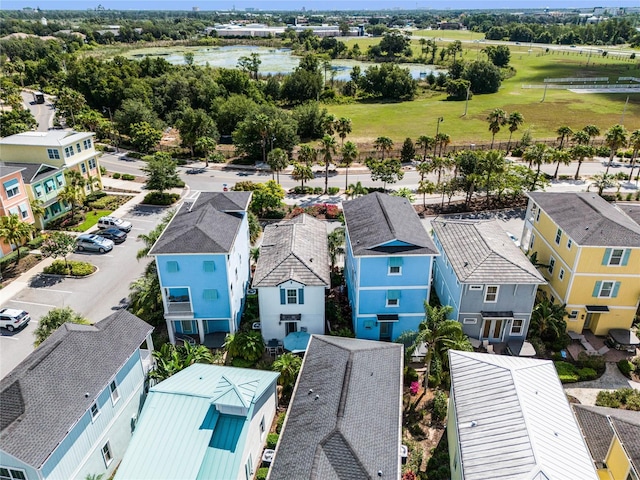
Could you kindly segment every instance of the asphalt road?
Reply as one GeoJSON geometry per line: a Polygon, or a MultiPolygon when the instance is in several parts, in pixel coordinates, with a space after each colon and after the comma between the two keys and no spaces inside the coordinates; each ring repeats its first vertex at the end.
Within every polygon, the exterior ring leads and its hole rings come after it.
{"type": "Polygon", "coordinates": [[[33,94],[31,91],[23,90],[21,94],[26,108],[30,110],[38,124],[37,131],[48,131],[53,125],[53,121],[55,110],[53,105],[50,100],[50,97],[45,96],[45,104],[36,104],[34,100],[33,94]]]}
{"type": "Polygon", "coordinates": [[[136,237],[153,229],[164,214],[164,209],[160,208],[133,206],[121,217],[132,222],[133,228],[125,242],[115,246],[111,252],[104,254],[79,252],[70,255],[68,259],[88,261],[98,267],[98,271],[90,277],[82,279],[74,279],[40,275],[33,278],[30,284],[2,306],[25,310],[30,313],[32,320],[23,330],[10,332],[0,328],[0,378],[4,376],[27,356],[33,349],[33,332],[38,324],[38,320],[52,308],[69,306],[93,322],[99,321],[123,306],[128,297],[130,283],[142,275],[147,263],[145,260],[136,261],[137,251],[145,245],[136,237]]]}

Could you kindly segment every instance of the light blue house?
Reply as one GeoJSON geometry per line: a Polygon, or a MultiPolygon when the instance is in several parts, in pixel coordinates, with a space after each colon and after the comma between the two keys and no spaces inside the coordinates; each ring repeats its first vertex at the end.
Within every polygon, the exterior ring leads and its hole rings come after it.
{"type": "Polygon", "coordinates": [[[234,479],[251,480],[261,461],[260,455],[273,420],[277,405],[276,383],[279,373],[267,371],[201,364],[194,364],[151,388],[133,438],[115,477],[118,480],[157,480],[234,479]]]}
{"type": "Polygon", "coordinates": [[[195,199],[182,204],[149,253],[155,257],[161,288],[166,322],[171,343],[175,343],[176,334],[193,335],[202,344],[212,347],[221,347],[225,334],[235,332],[239,324],[246,290],[249,284],[250,271],[249,233],[247,211],[252,192],[201,192],[195,199]]]}
{"type": "Polygon", "coordinates": [[[33,480],[84,479],[91,475],[110,477],[122,458],[128,445],[145,396],[146,375],[151,365],[152,327],[127,311],[121,310],[93,325],[65,324],[57,330],[0,382],[0,478],[12,480],[33,480]]]}
{"type": "Polygon", "coordinates": [[[345,276],[352,313],[353,327],[357,338],[391,341],[407,330],[417,330],[419,323],[425,318],[424,304],[429,298],[433,258],[439,253],[408,199],[378,193],[374,193],[343,203],[346,231],[345,276]]]}
{"type": "Polygon", "coordinates": [[[538,286],[547,282],[496,221],[459,220],[440,217],[432,221],[434,240],[441,255],[436,258],[434,270],[434,287],[441,304],[454,307],[450,317],[459,321],[465,334],[472,338],[492,343],[505,342],[522,343],[526,337],[538,286]]]}

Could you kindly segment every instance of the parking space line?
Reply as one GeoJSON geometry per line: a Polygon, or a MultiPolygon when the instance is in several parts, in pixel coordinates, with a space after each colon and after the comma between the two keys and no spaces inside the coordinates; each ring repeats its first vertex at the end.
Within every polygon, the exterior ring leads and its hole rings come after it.
{"type": "Polygon", "coordinates": [[[19,339],[19,338],[12,336],[1,334],[0,333],[0,338],[6,338],[8,340],[18,341],[19,339]]]}
{"type": "Polygon", "coordinates": [[[28,287],[35,290],[39,290],[46,289],[46,291],[58,293],[62,293],[71,294],[74,292],[70,291],[66,291],[62,290],[50,289],[43,287],[28,287]]]}
{"type": "Polygon", "coordinates": [[[144,231],[146,229],[140,228],[132,228],[132,230],[144,231]]]}
{"type": "Polygon", "coordinates": [[[123,218],[131,222],[135,222],[152,223],[157,223],[157,221],[146,220],[140,219],[136,217],[137,218],[123,218]]]}
{"type": "Polygon", "coordinates": [[[100,255],[103,257],[106,257],[113,258],[113,255],[105,254],[100,255]]]}
{"type": "Polygon", "coordinates": [[[17,300],[13,300],[13,299],[9,302],[31,305],[43,306],[51,308],[56,308],[56,305],[44,304],[43,303],[29,302],[17,300]]]}

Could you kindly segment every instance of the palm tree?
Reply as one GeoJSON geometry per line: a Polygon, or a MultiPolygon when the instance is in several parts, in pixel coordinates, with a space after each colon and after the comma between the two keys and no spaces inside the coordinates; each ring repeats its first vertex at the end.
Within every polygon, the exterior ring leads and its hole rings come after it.
{"type": "Polygon", "coordinates": [[[60,307],[51,309],[45,316],[41,317],[34,332],[35,339],[34,346],[37,347],[43,342],[56,330],[65,323],[83,324],[84,325],[90,324],[90,322],[79,314],[69,307],[60,307]]]}
{"type": "Polygon", "coordinates": [[[30,201],[30,205],[32,213],[34,217],[34,219],[39,219],[43,216],[45,212],[45,208],[43,202],[38,199],[34,199],[30,201]]]}
{"type": "Polygon", "coordinates": [[[312,180],[314,177],[313,171],[312,171],[311,167],[305,164],[294,162],[293,166],[294,166],[293,170],[291,175],[293,179],[297,181],[301,181],[301,187],[305,188],[304,187],[304,182],[312,180]]]}
{"type": "Polygon", "coordinates": [[[571,159],[578,162],[578,166],[574,177],[575,181],[579,179],[579,171],[582,164],[585,158],[593,155],[593,147],[587,145],[581,144],[577,144],[569,150],[571,159]]]}
{"type": "Polygon", "coordinates": [[[328,247],[331,264],[331,269],[333,270],[335,266],[336,260],[338,255],[344,254],[345,232],[344,227],[339,227],[331,231],[328,235],[328,247]]]}
{"type": "Polygon", "coordinates": [[[610,154],[609,161],[605,173],[608,174],[609,169],[611,165],[615,154],[619,148],[626,146],[627,142],[627,137],[628,133],[626,129],[621,125],[617,124],[609,128],[605,134],[605,143],[610,149],[610,154]]]}
{"type": "Polygon", "coordinates": [[[260,248],[258,247],[254,247],[250,249],[250,260],[256,264],[259,259],[260,255],[260,248]]]}
{"type": "Polygon", "coordinates": [[[166,343],[159,350],[155,350],[152,354],[156,362],[156,368],[149,372],[149,378],[159,382],[164,380],[193,364],[197,363],[210,364],[214,363],[215,359],[210,350],[204,345],[191,345],[188,343],[178,346],[166,343]]]}
{"type": "Polygon", "coordinates": [[[266,150],[267,140],[271,123],[269,117],[264,114],[257,114],[254,119],[253,122],[261,138],[262,162],[266,164],[266,150]]]}
{"type": "Polygon", "coordinates": [[[597,173],[592,176],[592,184],[598,188],[598,194],[601,195],[605,189],[613,187],[618,185],[618,183],[615,179],[616,176],[606,173],[597,173]]]}
{"type": "Polygon", "coordinates": [[[427,151],[435,147],[436,142],[434,138],[426,135],[421,135],[417,140],[415,145],[423,150],[423,155],[422,162],[426,162],[427,151]]]}
{"type": "Polygon", "coordinates": [[[640,128],[631,133],[629,143],[633,150],[632,156],[630,164],[631,168],[629,175],[629,180],[632,181],[632,176],[639,150],[640,150],[640,128]]]}
{"type": "Polygon", "coordinates": [[[310,167],[317,163],[318,150],[309,145],[302,145],[298,153],[298,161],[310,167]]]}
{"type": "Polygon", "coordinates": [[[322,157],[325,168],[325,183],[324,194],[328,194],[328,176],[329,166],[332,160],[332,154],[336,154],[336,141],[334,137],[329,135],[324,135],[320,142],[320,153],[322,157]]]}
{"type": "Polygon", "coordinates": [[[424,38],[420,38],[419,41],[419,43],[421,47],[421,53],[424,54],[425,52],[425,48],[427,44],[427,40],[424,38]]]}
{"type": "Polygon", "coordinates": [[[435,139],[436,143],[439,147],[439,151],[438,155],[441,156],[443,155],[443,150],[445,150],[447,145],[451,144],[451,139],[449,135],[441,132],[436,135],[435,139]]]}
{"type": "Polygon", "coordinates": [[[565,125],[560,127],[556,130],[556,132],[558,136],[558,140],[560,140],[560,143],[558,149],[562,151],[565,139],[569,138],[573,133],[572,129],[565,125]]]}
{"type": "Polygon", "coordinates": [[[30,237],[34,230],[34,226],[20,220],[17,214],[12,214],[0,217],[0,238],[4,240],[9,245],[15,245],[17,251],[16,264],[19,263],[20,257],[20,248],[23,244],[25,239],[30,237]]]}
{"type": "Polygon", "coordinates": [[[381,152],[381,159],[384,160],[386,153],[390,152],[393,147],[393,142],[389,137],[381,136],[374,141],[374,149],[381,152]]]}
{"type": "Polygon", "coordinates": [[[570,152],[564,150],[558,149],[552,149],[550,152],[550,157],[551,163],[557,163],[553,178],[557,179],[558,175],[559,167],[561,163],[564,165],[570,165],[571,161],[571,157],[570,152]]]}
{"type": "Polygon", "coordinates": [[[205,160],[205,166],[208,167],[209,165],[209,155],[211,151],[215,150],[217,143],[214,138],[205,136],[197,139],[194,145],[196,149],[204,154],[205,160]]]}
{"type": "Polygon", "coordinates": [[[346,137],[352,130],[352,123],[349,118],[341,117],[335,123],[335,130],[341,140],[341,147],[345,146],[344,145],[344,141],[346,137]]]}
{"type": "Polygon", "coordinates": [[[287,153],[283,149],[279,148],[275,148],[268,153],[267,158],[267,162],[272,171],[276,173],[277,182],[279,185],[279,172],[284,169],[289,165],[289,159],[287,153]]]}
{"type": "Polygon", "coordinates": [[[224,347],[227,351],[229,355],[247,360],[248,361],[254,362],[260,359],[264,351],[265,347],[264,341],[259,331],[255,331],[240,331],[233,334],[228,334],[225,341],[224,347]]]}
{"type": "Polygon", "coordinates": [[[349,185],[347,192],[348,196],[352,198],[357,197],[361,195],[365,195],[368,193],[368,189],[362,185],[362,184],[359,180],[357,183],[349,185]]]}
{"type": "Polygon", "coordinates": [[[572,141],[576,144],[579,145],[589,145],[590,141],[590,139],[589,135],[586,131],[582,130],[575,132],[572,137],[572,141]]]}
{"type": "Polygon", "coordinates": [[[147,256],[149,252],[175,214],[175,210],[171,210],[165,214],[158,225],[152,230],[147,234],[139,234],[137,238],[144,243],[145,247],[141,249],[137,252],[136,258],[139,260],[147,256]]]}
{"type": "Polygon", "coordinates": [[[593,144],[593,140],[599,135],[600,135],[600,130],[597,126],[590,124],[591,125],[586,125],[583,129],[583,131],[587,133],[590,139],[592,144],[593,144]]]}
{"type": "Polygon", "coordinates": [[[434,157],[430,163],[429,166],[432,171],[437,171],[438,175],[436,185],[440,185],[441,181],[441,177],[444,170],[450,168],[452,165],[452,159],[449,157],[434,157]]]}
{"type": "Polygon", "coordinates": [[[322,129],[325,135],[329,135],[331,136],[335,133],[336,121],[335,116],[331,114],[329,114],[324,116],[321,123],[322,123],[322,129]]]}
{"type": "Polygon", "coordinates": [[[502,126],[506,125],[508,119],[507,114],[503,109],[497,108],[491,111],[487,117],[487,120],[489,124],[489,129],[492,133],[492,140],[491,144],[490,149],[493,149],[495,136],[500,130],[502,126]]]}
{"type": "Polygon", "coordinates": [[[549,153],[549,147],[542,143],[538,143],[526,149],[523,155],[523,159],[529,162],[529,165],[536,165],[537,168],[535,177],[534,178],[530,190],[534,190],[538,180],[540,174],[541,166],[544,164],[549,163],[550,156],[549,153]]]}
{"type": "Polygon", "coordinates": [[[433,194],[436,189],[436,185],[429,180],[421,180],[417,189],[417,193],[423,195],[423,208],[427,209],[426,208],[426,194],[433,194]]]}
{"type": "Polygon", "coordinates": [[[492,190],[492,177],[496,174],[503,172],[505,167],[505,160],[500,151],[494,150],[490,150],[480,157],[480,161],[479,170],[485,175],[484,180],[486,191],[486,203],[488,209],[490,200],[490,194],[492,190]]]}
{"type": "Polygon", "coordinates": [[[510,133],[507,147],[506,151],[507,155],[509,153],[510,145],[512,138],[513,133],[517,131],[520,126],[524,123],[524,118],[522,114],[516,111],[509,114],[507,121],[508,128],[510,133]]]}
{"type": "Polygon", "coordinates": [[[302,364],[302,359],[296,355],[288,352],[281,355],[273,362],[272,367],[273,370],[280,373],[280,377],[278,379],[278,383],[282,386],[284,391],[290,391],[294,386],[302,364]]]}
{"type": "Polygon", "coordinates": [[[99,188],[101,184],[100,178],[97,176],[93,176],[89,174],[88,175],[86,179],[86,184],[89,185],[91,193],[92,192],[94,192],[94,188],[99,188]]]}
{"type": "Polygon", "coordinates": [[[341,148],[342,160],[342,165],[346,167],[345,176],[345,191],[348,187],[348,169],[358,156],[359,153],[356,144],[348,140],[341,148]]]}
{"type": "Polygon", "coordinates": [[[561,337],[566,332],[566,322],[564,318],[566,315],[565,305],[551,303],[545,294],[542,300],[535,305],[532,312],[528,337],[537,337],[549,341],[553,341],[561,337]]]}

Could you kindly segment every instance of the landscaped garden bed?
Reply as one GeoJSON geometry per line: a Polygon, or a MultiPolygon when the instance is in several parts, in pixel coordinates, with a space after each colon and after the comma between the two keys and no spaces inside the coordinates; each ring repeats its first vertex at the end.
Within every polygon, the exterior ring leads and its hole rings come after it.
{"type": "Polygon", "coordinates": [[[61,275],[79,277],[89,276],[97,270],[95,266],[87,262],[69,260],[65,262],[64,260],[55,260],[51,265],[44,268],[43,273],[54,275],[61,275]]]}

